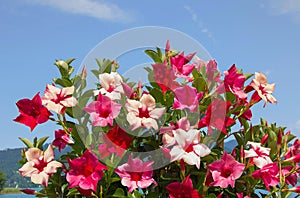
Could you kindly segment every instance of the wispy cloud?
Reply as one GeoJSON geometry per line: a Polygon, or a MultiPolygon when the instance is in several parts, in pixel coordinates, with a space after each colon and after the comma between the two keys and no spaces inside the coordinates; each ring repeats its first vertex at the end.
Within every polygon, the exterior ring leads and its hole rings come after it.
{"type": "Polygon", "coordinates": [[[300,22],[300,1],[298,0],[269,0],[269,4],[271,9],[272,14],[277,15],[289,15],[300,22]]]}
{"type": "Polygon", "coordinates": [[[127,22],[131,20],[131,18],[128,13],[127,13],[120,8],[116,5],[111,3],[107,3],[102,1],[86,0],[26,0],[30,3],[39,5],[48,6],[58,9],[64,12],[75,14],[79,14],[88,16],[96,18],[101,20],[118,21],[123,22],[127,22]]]}
{"type": "Polygon", "coordinates": [[[208,29],[208,28],[205,27],[203,22],[199,19],[197,14],[196,13],[190,6],[186,5],[184,7],[185,11],[186,9],[191,16],[194,23],[195,22],[199,28],[200,28],[202,33],[206,34],[210,39],[212,39],[213,42],[215,42],[215,39],[212,34],[208,29]]]}

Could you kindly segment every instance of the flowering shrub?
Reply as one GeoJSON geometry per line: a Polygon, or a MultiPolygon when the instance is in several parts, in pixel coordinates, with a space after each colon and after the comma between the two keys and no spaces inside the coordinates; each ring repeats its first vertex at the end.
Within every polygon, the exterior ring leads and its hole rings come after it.
{"type": "Polygon", "coordinates": [[[217,69],[217,64],[215,60],[204,62],[193,53],[187,55],[171,49],[168,41],[164,55],[160,49],[144,51],[153,59],[154,63],[146,69],[148,73],[149,83],[130,82],[117,72],[119,65],[114,61],[106,59],[97,61],[99,68],[91,71],[99,80],[93,90],[86,90],[86,66],[80,74],[73,75],[72,59],[64,61],[60,60],[55,63],[61,76],[54,79],[52,85],[47,85],[43,95],[37,94],[31,99],[23,99],[17,102],[20,114],[14,121],[21,123],[29,127],[32,132],[37,125],[51,120],[58,126],[51,144],[47,147],[45,143],[49,137],[35,138],[33,142],[24,138],[20,138],[27,146],[22,155],[23,168],[19,169],[22,176],[31,178],[33,183],[44,185],[40,192],[24,188],[23,192],[41,197],[78,197],[82,196],[101,197],[169,197],[173,198],[194,197],[287,197],[293,192],[300,193],[300,188],[296,186],[300,170],[298,164],[300,160],[300,141],[293,135],[283,127],[268,123],[262,119],[260,124],[256,125],[251,124],[252,113],[251,108],[262,100],[265,104],[278,102],[273,95],[275,84],[268,84],[267,79],[263,73],[245,74],[233,64],[223,75],[217,69]],[[233,149],[225,149],[229,136],[237,142],[233,149]],[[53,148],[62,153],[59,158],[55,158],[53,148]]]}

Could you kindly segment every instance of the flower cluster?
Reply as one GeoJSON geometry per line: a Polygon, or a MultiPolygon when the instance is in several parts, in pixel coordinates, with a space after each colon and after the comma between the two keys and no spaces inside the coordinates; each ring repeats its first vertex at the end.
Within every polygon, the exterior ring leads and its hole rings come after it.
{"type": "Polygon", "coordinates": [[[275,84],[268,84],[266,76],[261,73],[245,74],[233,64],[224,74],[217,70],[216,60],[203,61],[193,53],[187,55],[171,49],[168,40],[164,55],[160,48],[145,51],[155,62],[144,69],[148,72],[149,82],[145,86],[140,82],[130,82],[117,72],[118,63],[107,59],[97,61],[99,68],[91,71],[99,80],[94,90],[86,90],[87,71],[85,66],[80,74],[73,75],[72,59],[55,63],[61,74],[61,78],[55,78],[53,84],[48,84],[42,96],[38,93],[31,99],[22,99],[16,103],[20,114],[14,121],[21,123],[29,127],[31,131],[38,125],[53,120],[59,127],[54,133],[54,140],[48,146],[44,146],[48,137],[37,138],[32,142],[24,138],[20,138],[27,147],[22,154],[23,167],[18,170],[23,177],[30,177],[32,182],[45,186],[40,192],[24,188],[25,193],[48,197],[56,196],[67,197],[91,196],[96,197],[169,197],[173,198],[192,197],[256,197],[260,196],[287,197],[300,190],[297,186],[300,170],[300,140],[282,127],[267,123],[263,118],[258,125],[252,125],[252,107],[262,101],[266,104],[278,102],[273,95],[275,84]],[[227,144],[230,137],[236,146],[228,149],[227,144]],[[54,148],[61,152],[61,157],[54,159],[54,148]]]}

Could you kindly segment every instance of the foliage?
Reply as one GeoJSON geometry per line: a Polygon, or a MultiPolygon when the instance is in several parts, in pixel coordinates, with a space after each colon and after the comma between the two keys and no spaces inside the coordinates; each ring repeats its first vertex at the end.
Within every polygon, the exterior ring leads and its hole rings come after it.
{"type": "Polygon", "coordinates": [[[2,191],[4,186],[6,182],[6,177],[4,173],[0,170],[0,193],[2,191]]]}
{"type": "Polygon", "coordinates": [[[71,65],[74,59],[55,61],[61,76],[53,79],[53,85],[47,85],[42,97],[37,94],[31,99],[23,99],[17,102],[20,114],[15,120],[33,129],[38,125],[51,120],[60,127],[55,132],[55,139],[47,149],[43,145],[48,137],[36,138],[32,141],[21,137],[21,141],[28,147],[22,154],[22,168],[18,170],[24,177],[30,177],[32,182],[45,186],[40,192],[26,191],[39,197],[76,197],[80,196],[107,197],[232,197],[287,197],[293,192],[299,192],[299,188],[295,187],[299,175],[300,141],[283,127],[268,123],[263,118],[257,126],[252,123],[252,107],[264,100],[264,105],[278,102],[273,95],[275,84],[267,84],[267,78],[261,73],[245,74],[233,64],[223,75],[217,70],[216,60],[205,62],[195,57],[195,53],[186,55],[171,49],[168,41],[164,55],[161,49],[145,51],[155,62],[147,68],[149,83],[143,86],[141,82],[130,82],[116,72],[120,66],[113,60],[96,60],[100,68],[90,71],[99,79],[94,90],[86,90],[86,68],[79,74],[73,75],[74,67],[71,65]],[[238,144],[228,153],[225,139],[233,137],[238,144]],[[54,149],[62,150],[67,147],[72,149],[58,159],[54,159],[54,149]]]}

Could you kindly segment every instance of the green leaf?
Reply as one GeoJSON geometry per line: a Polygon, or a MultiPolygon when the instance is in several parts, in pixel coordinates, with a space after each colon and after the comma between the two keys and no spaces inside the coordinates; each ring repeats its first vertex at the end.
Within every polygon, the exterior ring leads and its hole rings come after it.
{"type": "Polygon", "coordinates": [[[117,188],[113,195],[111,196],[114,197],[121,198],[125,198],[126,197],[123,189],[121,188],[117,188]]]}
{"type": "Polygon", "coordinates": [[[53,78],[53,81],[54,83],[63,87],[69,87],[73,85],[73,84],[70,80],[65,78],[66,79],[57,78],[53,78]]]}
{"type": "Polygon", "coordinates": [[[162,103],[162,104],[164,103],[163,99],[163,95],[160,89],[156,88],[154,88],[149,91],[149,92],[155,99],[157,103],[162,103]]]}
{"type": "Polygon", "coordinates": [[[21,138],[19,137],[20,140],[29,148],[33,148],[34,147],[32,142],[29,140],[25,138],[21,138]]]}
{"type": "Polygon", "coordinates": [[[245,78],[245,82],[246,81],[253,76],[255,75],[253,74],[244,74],[245,78]]]}
{"type": "Polygon", "coordinates": [[[202,78],[201,76],[197,78],[193,81],[192,86],[196,88],[199,93],[203,91],[206,91],[208,89],[206,81],[203,77],[202,78]]]}
{"type": "Polygon", "coordinates": [[[158,53],[153,50],[145,50],[144,52],[156,63],[162,63],[162,60],[158,53]]]}
{"type": "Polygon", "coordinates": [[[75,59],[76,58],[74,58],[72,58],[65,61],[69,66],[75,59]]]}
{"type": "Polygon", "coordinates": [[[36,147],[42,150],[43,146],[43,145],[45,142],[49,137],[50,136],[46,136],[41,138],[37,141],[37,143],[36,147]]]}
{"type": "Polygon", "coordinates": [[[79,195],[79,193],[77,189],[76,188],[72,188],[70,189],[69,190],[69,191],[67,195],[67,197],[74,197],[74,195],[79,195]]]}

